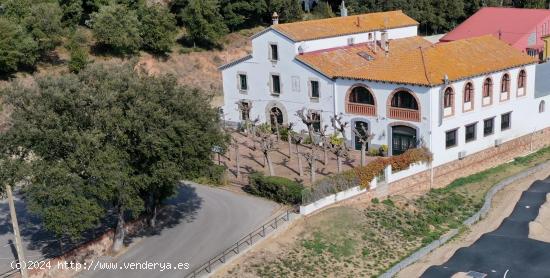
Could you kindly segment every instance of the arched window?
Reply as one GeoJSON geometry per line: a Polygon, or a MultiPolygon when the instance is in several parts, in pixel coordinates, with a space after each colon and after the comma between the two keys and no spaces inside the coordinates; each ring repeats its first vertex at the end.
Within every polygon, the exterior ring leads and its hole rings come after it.
{"type": "Polygon", "coordinates": [[[472,101],[474,92],[473,84],[471,82],[467,82],[464,88],[464,103],[469,103],[472,101]]]}
{"type": "Polygon", "coordinates": [[[360,86],[353,88],[349,96],[349,102],[354,103],[366,104],[373,105],[375,104],[373,95],[372,94],[367,88],[360,86]]]}
{"type": "Polygon", "coordinates": [[[521,88],[525,88],[527,79],[526,71],[525,70],[521,70],[518,77],[518,89],[521,88]]]}
{"type": "Polygon", "coordinates": [[[545,111],[545,102],[543,99],[539,104],[539,113],[544,113],[545,111]]]}
{"type": "Polygon", "coordinates": [[[492,80],[490,78],[486,78],[483,85],[483,96],[484,98],[492,96],[493,84],[492,80]]]}
{"type": "Polygon", "coordinates": [[[452,108],[454,103],[454,92],[452,88],[450,87],[449,87],[445,90],[444,95],[444,108],[452,108]]]}
{"type": "Polygon", "coordinates": [[[415,98],[410,92],[402,90],[397,92],[393,94],[393,96],[391,100],[391,106],[394,107],[399,108],[403,108],[415,110],[418,110],[418,104],[415,98]]]}
{"type": "Polygon", "coordinates": [[[509,74],[505,74],[502,76],[501,85],[501,92],[510,92],[510,78],[509,74]]]}

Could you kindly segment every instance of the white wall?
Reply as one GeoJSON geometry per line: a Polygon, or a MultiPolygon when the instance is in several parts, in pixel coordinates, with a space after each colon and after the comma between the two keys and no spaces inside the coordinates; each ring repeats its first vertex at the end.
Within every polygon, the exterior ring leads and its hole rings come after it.
{"type": "Polygon", "coordinates": [[[531,65],[525,68],[527,72],[527,95],[519,98],[516,94],[517,90],[517,79],[519,72],[518,68],[507,71],[511,76],[511,91],[509,100],[501,102],[499,97],[500,91],[502,72],[491,74],[493,81],[493,104],[485,107],[482,106],[482,84],[487,76],[478,77],[463,81],[456,82],[451,84],[455,91],[454,116],[441,118],[441,108],[442,87],[433,88],[431,93],[432,99],[431,104],[433,112],[432,131],[433,144],[431,148],[434,155],[434,166],[440,165],[458,159],[458,153],[465,150],[467,156],[485,149],[494,147],[496,138],[505,142],[549,126],[548,116],[539,115],[538,110],[539,100],[535,100],[534,96],[535,66],[531,65]],[[462,106],[464,85],[471,80],[474,84],[474,111],[464,112],[462,106]],[[445,132],[458,127],[458,146],[447,149],[445,145],[445,132]],[[476,139],[467,143],[465,141],[465,126],[477,122],[476,139]],[[494,134],[487,136],[483,135],[483,120],[495,117],[494,126],[494,134]],[[512,112],[510,129],[501,131],[500,127],[501,121],[500,116],[508,112],[512,112]]]}

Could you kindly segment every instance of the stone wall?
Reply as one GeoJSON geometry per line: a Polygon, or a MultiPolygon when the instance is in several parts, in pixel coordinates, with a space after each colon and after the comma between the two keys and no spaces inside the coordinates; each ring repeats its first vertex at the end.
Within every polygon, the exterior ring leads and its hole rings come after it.
{"type": "Polygon", "coordinates": [[[499,146],[488,149],[468,156],[461,160],[458,160],[433,168],[433,183],[430,182],[432,172],[428,170],[392,183],[388,186],[388,194],[391,195],[409,192],[421,192],[433,188],[440,188],[446,186],[456,179],[477,173],[510,161],[517,157],[526,155],[544,147],[550,145],[550,128],[549,128],[506,142],[499,146]]]}

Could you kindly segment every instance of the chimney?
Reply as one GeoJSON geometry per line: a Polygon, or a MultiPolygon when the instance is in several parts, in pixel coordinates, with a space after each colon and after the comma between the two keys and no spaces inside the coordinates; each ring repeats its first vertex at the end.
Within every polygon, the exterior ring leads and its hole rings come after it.
{"type": "Polygon", "coordinates": [[[381,42],[380,40],[381,47],[386,53],[387,55],[389,51],[389,45],[388,34],[386,30],[385,30],[381,32],[381,42]]]}
{"type": "Polygon", "coordinates": [[[340,13],[341,17],[345,17],[348,16],[348,10],[345,5],[345,1],[343,0],[342,1],[340,8],[340,13]]]}
{"type": "Polygon", "coordinates": [[[279,14],[278,16],[277,12],[274,12],[272,16],[273,25],[278,25],[279,23],[279,14]]]}

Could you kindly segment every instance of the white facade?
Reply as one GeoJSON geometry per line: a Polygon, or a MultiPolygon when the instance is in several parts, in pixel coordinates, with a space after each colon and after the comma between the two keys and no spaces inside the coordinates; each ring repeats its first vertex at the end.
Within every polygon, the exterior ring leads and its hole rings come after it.
{"type": "MultiPolygon", "coordinates": [[[[343,115],[345,121],[350,123],[346,134],[348,139],[353,143],[352,127],[359,121],[367,123],[370,131],[375,135],[370,144],[371,148],[386,144],[391,154],[395,126],[405,126],[414,129],[416,142],[427,147],[434,153],[434,167],[460,158],[458,154],[469,155],[493,147],[500,142],[504,142],[550,126],[550,106],[543,113],[539,113],[540,98],[535,98],[534,92],[536,65],[531,65],[459,81],[443,86],[430,87],[368,81],[340,79],[331,79],[294,59],[299,53],[347,46],[353,36],[353,43],[369,42],[369,37],[373,40],[380,40],[380,32],[365,33],[303,42],[295,42],[272,29],[252,39],[253,50],[251,56],[239,62],[222,67],[224,98],[224,120],[231,123],[240,123],[243,119],[236,102],[247,101],[252,105],[250,120],[258,119],[262,122],[270,122],[270,110],[275,106],[282,111],[284,124],[294,123],[295,130],[306,130],[304,126],[296,115],[296,111],[305,108],[317,111],[321,117],[321,125],[327,125],[331,130],[330,119],[333,115],[343,115]],[[405,90],[413,94],[417,102],[419,115],[416,120],[404,120],[391,117],[389,109],[393,92],[405,90]],[[346,112],[348,93],[355,86],[363,86],[369,89],[374,98],[376,111],[375,116],[365,116],[346,112]],[[492,104],[483,106],[482,92],[483,82],[489,76],[493,81],[492,104]],[[507,101],[500,98],[501,78],[504,73],[509,73],[511,80],[510,96],[507,101]],[[443,92],[448,87],[452,87],[454,91],[453,109],[443,109],[443,92]],[[471,81],[475,90],[472,104],[463,104],[464,85],[471,81]],[[524,96],[517,96],[517,81],[520,70],[525,70],[527,78],[524,96]],[[465,126],[477,122],[475,138],[468,143],[465,139],[465,126]],[[446,148],[446,131],[457,129],[456,146],[446,148]],[[511,112],[511,128],[500,131],[501,115],[511,112]],[[484,119],[494,118],[494,132],[490,135],[484,135],[484,119]],[[272,75],[279,75],[281,87],[278,95],[273,94],[272,75]],[[319,98],[311,98],[311,80],[319,82],[319,98]],[[278,61],[271,61],[271,45],[276,45],[278,50],[278,61]],[[247,89],[241,91],[239,75],[246,75],[247,89]]],[[[394,39],[417,36],[417,26],[387,30],[389,39],[394,39]]],[[[550,105],[550,96],[545,96],[547,105],[550,105]]]]}

